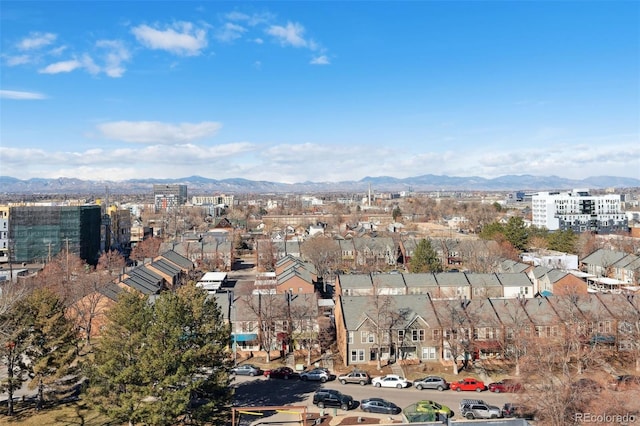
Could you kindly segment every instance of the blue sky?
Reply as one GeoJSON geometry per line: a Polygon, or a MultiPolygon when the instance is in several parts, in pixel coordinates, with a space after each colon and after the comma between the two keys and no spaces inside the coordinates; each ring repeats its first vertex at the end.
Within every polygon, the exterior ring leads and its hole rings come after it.
{"type": "Polygon", "coordinates": [[[425,174],[494,177],[510,174],[554,175],[571,178],[605,175],[640,178],[640,1],[321,1],[253,2],[1,1],[0,10],[0,174],[22,179],[68,177],[87,179],[177,178],[198,175],[216,179],[235,178],[284,182],[359,180],[367,176],[411,177],[425,174]]]}

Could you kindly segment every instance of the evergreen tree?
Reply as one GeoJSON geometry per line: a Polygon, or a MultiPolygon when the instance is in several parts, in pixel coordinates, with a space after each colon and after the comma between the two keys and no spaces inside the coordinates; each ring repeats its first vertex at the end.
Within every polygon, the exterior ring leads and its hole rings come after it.
{"type": "Polygon", "coordinates": [[[521,251],[526,249],[528,242],[529,234],[526,225],[521,217],[512,216],[504,227],[504,235],[507,241],[509,241],[516,249],[521,251]]]}
{"type": "Polygon", "coordinates": [[[482,227],[482,228],[479,234],[479,237],[485,240],[495,240],[499,239],[499,236],[504,234],[505,231],[503,226],[498,222],[492,222],[482,227]]]}
{"type": "Polygon", "coordinates": [[[443,267],[435,250],[433,249],[430,241],[426,239],[422,239],[418,244],[411,258],[409,268],[410,272],[414,273],[433,272],[443,272],[443,267]]]}
{"type": "Polygon", "coordinates": [[[575,253],[578,239],[577,235],[573,231],[569,229],[562,231],[556,231],[548,234],[548,245],[549,249],[555,250],[567,253],[575,253]]]}
{"type": "Polygon", "coordinates": [[[146,335],[151,317],[151,306],[138,294],[123,291],[117,303],[107,314],[108,322],[99,341],[94,347],[95,361],[86,367],[90,385],[87,391],[87,401],[104,414],[116,421],[132,424],[144,421],[146,416],[144,399],[149,397],[153,384],[146,377],[142,360],[143,351],[146,343],[146,335]]]}
{"type": "Polygon", "coordinates": [[[12,319],[12,330],[6,341],[4,353],[10,371],[4,386],[10,394],[29,378],[28,387],[38,389],[37,407],[42,408],[45,398],[44,393],[45,389],[57,390],[64,386],[62,378],[76,373],[74,366],[77,354],[78,340],[74,325],[65,315],[65,309],[61,300],[51,291],[44,289],[38,289],[19,302],[8,313],[12,319]]]}
{"type": "Polygon", "coordinates": [[[402,216],[402,212],[400,208],[401,207],[395,206],[392,212],[392,217],[394,222],[395,222],[399,219],[398,218],[402,216]]]}
{"type": "Polygon", "coordinates": [[[230,328],[223,320],[220,310],[213,299],[209,299],[206,292],[190,284],[179,289],[176,293],[164,292],[151,305],[136,295],[124,295],[109,315],[110,321],[101,340],[96,346],[96,363],[89,368],[91,383],[88,393],[89,401],[101,411],[117,421],[140,422],[157,425],[169,425],[188,418],[213,422],[226,420],[231,398],[228,370],[231,360],[229,354],[230,328]]]}
{"type": "Polygon", "coordinates": [[[65,316],[65,309],[61,299],[51,292],[43,289],[34,291],[31,296],[27,298],[18,313],[21,317],[21,323],[30,330],[26,355],[29,361],[28,366],[30,378],[29,387],[38,389],[37,407],[41,408],[44,402],[44,389],[59,389],[64,384],[60,382],[63,377],[77,374],[75,364],[79,342],[74,323],[65,316]]]}

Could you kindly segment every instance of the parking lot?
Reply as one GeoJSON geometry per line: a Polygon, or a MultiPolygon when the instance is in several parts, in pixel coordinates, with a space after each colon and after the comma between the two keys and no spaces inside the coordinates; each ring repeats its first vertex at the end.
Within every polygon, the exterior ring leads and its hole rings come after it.
{"type": "MultiPolygon", "coordinates": [[[[356,402],[365,398],[378,397],[391,401],[401,407],[405,407],[422,400],[432,400],[449,407],[455,414],[454,418],[462,418],[459,414],[459,404],[462,399],[482,399],[490,404],[501,407],[507,402],[513,401],[509,394],[502,393],[496,394],[488,392],[458,392],[447,390],[441,392],[436,390],[418,390],[412,387],[403,389],[387,388],[377,388],[370,385],[362,386],[355,384],[343,385],[334,380],[326,383],[303,381],[296,379],[283,380],[279,379],[268,379],[264,377],[257,377],[237,376],[232,382],[236,391],[234,402],[234,406],[265,406],[298,405],[307,406],[308,412],[320,412],[312,402],[313,393],[321,387],[335,389],[352,396],[356,402]]],[[[348,415],[360,416],[365,414],[357,407],[347,412],[339,409],[327,408],[324,413],[337,416],[344,416],[348,415]]],[[[401,415],[394,416],[366,413],[366,417],[377,417],[385,419],[387,423],[403,420],[401,415]]]]}

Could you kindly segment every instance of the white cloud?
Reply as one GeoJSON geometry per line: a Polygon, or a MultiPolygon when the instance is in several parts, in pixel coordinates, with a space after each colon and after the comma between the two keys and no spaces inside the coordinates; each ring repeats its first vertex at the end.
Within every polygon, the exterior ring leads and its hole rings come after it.
{"type": "Polygon", "coordinates": [[[216,39],[223,42],[230,42],[237,39],[242,37],[242,34],[248,30],[243,27],[233,23],[228,22],[223,25],[215,34],[216,39]]]}
{"type": "Polygon", "coordinates": [[[109,77],[113,77],[115,78],[120,77],[124,74],[126,70],[122,65],[122,63],[129,60],[131,56],[129,52],[121,41],[113,40],[101,40],[96,43],[96,46],[105,50],[104,60],[105,62],[104,71],[109,77]]]}
{"type": "Polygon", "coordinates": [[[41,93],[33,92],[16,91],[6,90],[0,90],[0,98],[6,99],[23,100],[40,100],[48,98],[41,93]]]}
{"type": "Polygon", "coordinates": [[[143,45],[151,49],[158,50],[164,50],[178,55],[191,56],[196,56],[200,54],[203,49],[207,47],[207,34],[205,29],[195,27],[192,23],[186,22],[178,22],[164,29],[159,29],[153,28],[147,25],[141,25],[133,28],[132,32],[138,41],[143,45]]]}
{"type": "Polygon", "coordinates": [[[245,23],[250,26],[254,26],[267,23],[274,19],[274,15],[268,12],[262,13],[258,13],[249,15],[241,12],[234,11],[224,15],[225,19],[232,21],[241,21],[245,23]]]}
{"type": "Polygon", "coordinates": [[[297,23],[288,22],[286,26],[272,25],[266,31],[266,33],[272,36],[284,46],[289,45],[295,47],[307,47],[307,42],[304,38],[305,29],[301,24],[297,23]]]}
{"type": "Polygon", "coordinates": [[[257,44],[263,44],[264,42],[264,40],[260,38],[257,38],[253,39],[253,42],[257,44]]]}
{"type": "Polygon", "coordinates": [[[82,67],[83,65],[79,60],[73,59],[74,60],[63,61],[54,63],[47,66],[39,70],[39,73],[46,74],[56,74],[61,73],[70,72],[77,69],[82,67]]]}
{"type": "Polygon", "coordinates": [[[310,64],[317,65],[326,65],[330,64],[329,58],[325,55],[321,55],[321,56],[314,57],[310,62],[310,64]]]}
{"type": "Polygon", "coordinates": [[[63,45],[61,46],[60,46],[50,50],[49,51],[48,53],[53,56],[58,56],[60,55],[68,49],[68,47],[64,45],[63,45]]]}
{"type": "Polygon", "coordinates": [[[38,49],[51,44],[56,40],[57,36],[52,33],[47,33],[33,32],[27,37],[26,37],[19,42],[17,46],[19,50],[29,50],[38,49]]]}
{"type": "Polygon", "coordinates": [[[222,125],[216,122],[186,123],[181,123],[176,125],[154,121],[141,121],[137,122],[127,121],[118,121],[114,122],[104,123],[98,126],[98,130],[106,137],[111,139],[137,143],[174,144],[180,144],[189,142],[206,137],[215,135],[222,125]]]}
{"type": "Polygon", "coordinates": [[[28,55],[20,55],[16,56],[6,56],[6,62],[8,66],[14,66],[26,64],[30,63],[32,61],[32,57],[28,55]]]}
{"type": "MultiPolygon", "coordinates": [[[[160,141],[152,145],[128,145],[124,148],[104,149],[95,148],[74,152],[0,147],[0,158],[3,174],[22,179],[33,177],[77,177],[86,179],[177,178],[194,175],[194,169],[201,170],[197,174],[218,179],[244,177],[248,179],[290,183],[309,181],[319,182],[328,181],[359,180],[366,176],[390,176],[401,178],[428,174],[456,176],[480,176],[489,178],[510,174],[530,174],[540,176],[558,175],[562,177],[579,179],[591,176],[605,175],[637,177],[640,164],[640,147],[633,143],[609,143],[594,152],[583,150],[579,144],[568,144],[558,151],[556,146],[521,151],[518,147],[512,152],[504,151],[501,156],[487,155],[483,145],[476,150],[461,150],[447,148],[443,151],[428,148],[400,150],[391,145],[354,144],[350,145],[317,143],[279,144],[267,146],[244,142],[216,145],[195,145],[189,142],[167,146],[160,141]],[[118,169],[111,169],[115,163],[118,169]]],[[[585,146],[593,147],[592,141],[586,141],[585,146]]],[[[172,137],[183,140],[190,137],[172,137]]],[[[434,142],[434,147],[442,145],[434,142]]],[[[632,134],[627,140],[633,140],[632,134]]]]}

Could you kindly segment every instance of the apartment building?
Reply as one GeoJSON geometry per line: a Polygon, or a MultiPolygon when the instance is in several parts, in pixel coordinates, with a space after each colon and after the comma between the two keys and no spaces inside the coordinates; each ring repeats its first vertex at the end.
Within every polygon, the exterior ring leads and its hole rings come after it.
{"type": "Polygon", "coordinates": [[[628,219],[621,206],[621,196],[617,194],[609,194],[597,196],[591,195],[588,189],[575,189],[568,192],[540,192],[532,196],[532,225],[552,231],[559,230],[572,230],[576,232],[595,232],[605,234],[623,231],[627,232],[629,228],[628,219]]]}

